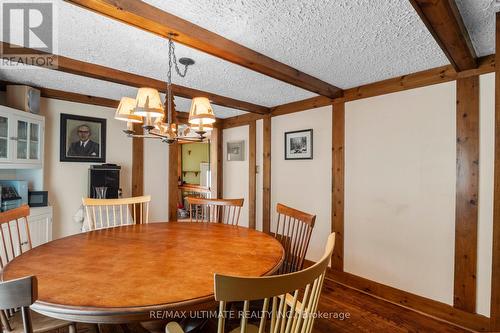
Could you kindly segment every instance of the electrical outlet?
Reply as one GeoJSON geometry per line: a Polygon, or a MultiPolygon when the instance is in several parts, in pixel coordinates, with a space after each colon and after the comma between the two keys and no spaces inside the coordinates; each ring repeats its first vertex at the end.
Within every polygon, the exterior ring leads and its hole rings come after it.
{"type": "Polygon", "coordinates": [[[255,171],[256,169],[256,174],[259,174],[260,172],[260,166],[258,165],[256,165],[255,171]]]}

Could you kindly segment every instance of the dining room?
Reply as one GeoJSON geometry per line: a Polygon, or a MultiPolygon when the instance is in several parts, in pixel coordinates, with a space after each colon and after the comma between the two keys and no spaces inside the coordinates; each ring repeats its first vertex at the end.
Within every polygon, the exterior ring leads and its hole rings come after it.
{"type": "Polygon", "coordinates": [[[500,77],[495,49],[500,47],[500,0],[278,0],[274,1],[166,0],[0,0],[0,332],[72,333],[331,332],[500,332],[500,77]]]}

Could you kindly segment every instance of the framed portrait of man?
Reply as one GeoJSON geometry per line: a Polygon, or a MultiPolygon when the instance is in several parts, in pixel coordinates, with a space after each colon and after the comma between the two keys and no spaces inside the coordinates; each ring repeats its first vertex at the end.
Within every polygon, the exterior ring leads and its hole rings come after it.
{"type": "Polygon", "coordinates": [[[86,162],[105,163],[106,159],[106,119],[67,114],[60,114],[60,161],[65,162],[86,162]]]}

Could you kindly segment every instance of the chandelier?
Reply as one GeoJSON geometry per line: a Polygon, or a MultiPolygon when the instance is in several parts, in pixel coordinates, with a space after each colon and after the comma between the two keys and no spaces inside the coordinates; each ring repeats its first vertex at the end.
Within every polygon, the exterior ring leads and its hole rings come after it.
{"type": "Polygon", "coordinates": [[[169,34],[168,41],[168,70],[167,75],[165,103],[162,103],[158,90],[146,87],[140,88],[138,90],[136,98],[122,97],[115,115],[115,119],[127,122],[127,127],[124,131],[127,136],[132,137],[159,139],[166,143],[171,144],[177,141],[191,141],[200,142],[205,139],[205,134],[212,129],[216,119],[209,100],[205,97],[194,97],[191,102],[188,121],[189,126],[181,132],[177,123],[172,120],[175,109],[174,97],[172,91],[172,67],[174,66],[177,73],[182,78],[186,76],[188,67],[194,64],[194,60],[187,58],[180,58],[179,63],[185,67],[182,73],[177,63],[177,59],[175,53],[175,46],[172,40],[173,34],[169,34]],[[142,123],[143,133],[139,134],[134,131],[134,123],[142,123]],[[192,132],[196,133],[196,136],[187,136],[192,132]]]}

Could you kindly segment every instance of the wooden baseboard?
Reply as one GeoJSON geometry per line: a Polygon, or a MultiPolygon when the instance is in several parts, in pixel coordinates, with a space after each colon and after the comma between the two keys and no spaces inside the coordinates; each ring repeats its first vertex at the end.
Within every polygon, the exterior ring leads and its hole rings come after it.
{"type": "MultiPolygon", "coordinates": [[[[463,328],[483,332],[490,332],[490,318],[479,314],[470,313],[456,308],[450,305],[420,296],[367,279],[345,272],[336,271],[329,268],[327,274],[326,278],[348,287],[352,288],[381,299],[437,319],[445,321],[463,328]]],[[[315,262],[308,260],[304,260],[304,268],[312,266],[315,262]]]]}
{"type": "Polygon", "coordinates": [[[447,304],[420,296],[370,280],[345,272],[336,271],[329,269],[326,279],[327,278],[346,286],[363,292],[400,306],[416,311],[428,316],[451,323],[464,328],[482,332],[490,332],[490,319],[482,315],[466,312],[447,304]]]}

